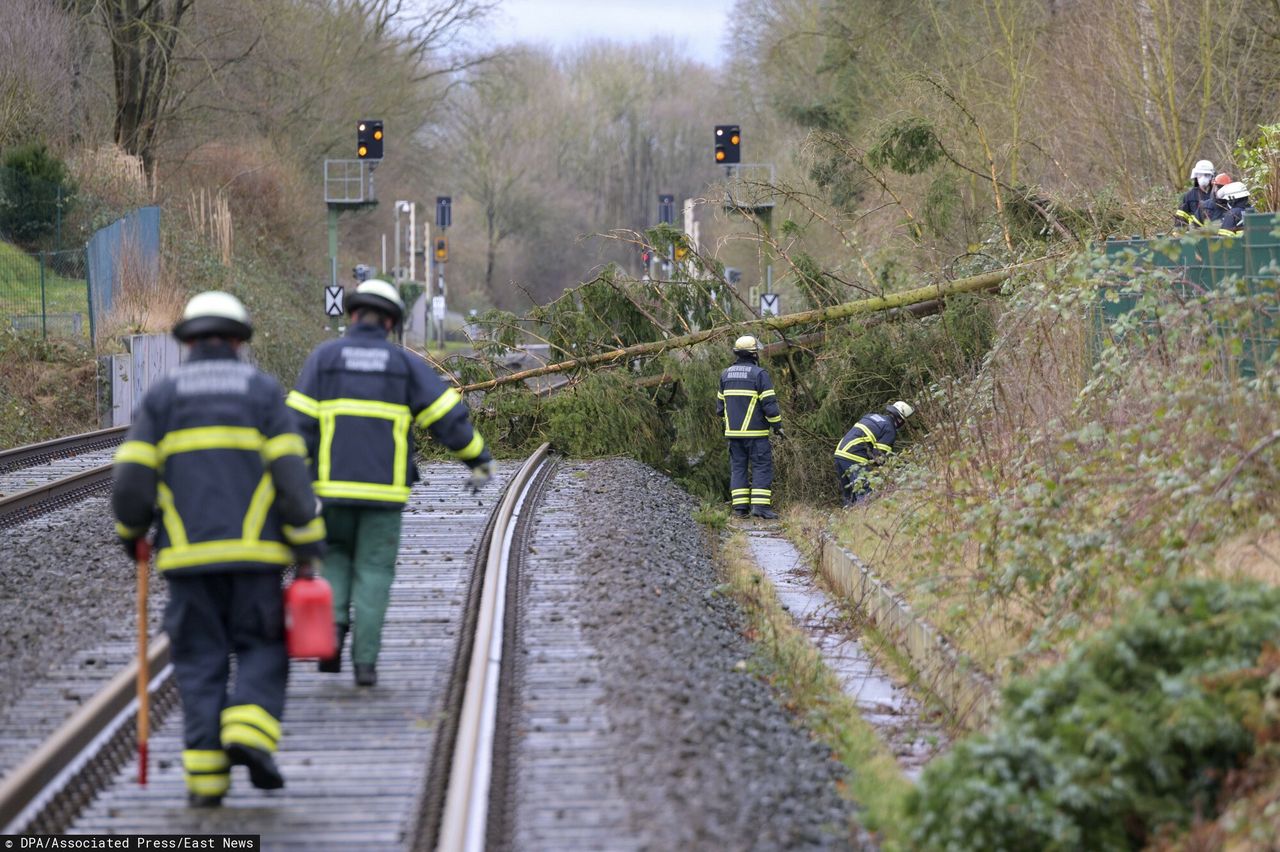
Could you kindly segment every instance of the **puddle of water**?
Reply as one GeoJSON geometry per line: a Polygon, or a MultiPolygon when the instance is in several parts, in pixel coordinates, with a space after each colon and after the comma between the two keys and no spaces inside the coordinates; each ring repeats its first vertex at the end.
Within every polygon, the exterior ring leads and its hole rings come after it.
{"type": "Polygon", "coordinates": [[[890,747],[907,777],[915,781],[926,763],[948,744],[943,729],[928,719],[926,708],[885,672],[847,629],[839,605],[817,586],[811,571],[791,542],[769,531],[749,530],[747,534],[750,554],[757,565],[772,583],[782,604],[820,652],[826,664],[837,676],[845,693],[855,702],[864,718],[890,747]]]}

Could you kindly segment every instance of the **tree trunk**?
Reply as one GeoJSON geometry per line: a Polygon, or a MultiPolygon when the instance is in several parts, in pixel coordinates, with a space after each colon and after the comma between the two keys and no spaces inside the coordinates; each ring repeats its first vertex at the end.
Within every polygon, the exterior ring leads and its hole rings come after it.
{"type": "Polygon", "coordinates": [[[498,386],[579,368],[624,362],[638,356],[651,356],[736,334],[754,327],[780,331],[803,324],[831,322],[860,315],[901,308],[936,300],[952,295],[995,288],[1012,275],[1015,267],[942,284],[926,286],[885,296],[875,297],[804,312],[725,325],[678,337],[620,348],[523,371],[494,379],[463,386],[463,392],[487,390],[498,386]]]}

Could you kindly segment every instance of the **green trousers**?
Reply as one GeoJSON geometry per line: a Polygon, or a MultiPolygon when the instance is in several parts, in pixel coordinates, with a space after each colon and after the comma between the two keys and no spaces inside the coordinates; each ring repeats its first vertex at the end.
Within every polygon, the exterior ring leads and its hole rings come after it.
{"type": "Polygon", "coordinates": [[[334,619],[342,633],[349,624],[353,627],[352,662],[359,664],[376,664],[381,644],[381,635],[395,571],[401,528],[401,510],[336,505],[323,508],[328,548],[322,573],[333,589],[334,619]]]}

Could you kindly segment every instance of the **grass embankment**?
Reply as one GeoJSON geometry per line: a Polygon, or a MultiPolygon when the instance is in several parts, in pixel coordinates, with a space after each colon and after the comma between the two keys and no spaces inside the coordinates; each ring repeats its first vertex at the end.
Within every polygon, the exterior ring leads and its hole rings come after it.
{"type": "Polygon", "coordinates": [[[0,332],[0,448],[8,448],[90,430],[97,428],[96,409],[96,363],[92,353],[85,348],[63,341],[41,341],[38,336],[15,334],[7,329],[0,332]]]}
{"type": "Polygon", "coordinates": [[[881,835],[886,849],[902,848],[900,832],[910,785],[901,773],[891,753],[859,713],[855,703],[841,689],[838,679],[825,665],[820,654],[780,604],[773,589],[748,555],[744,535],[737,531],[729,537],[721,558],[726,590],[741,604],[748,621],[748,635],[757,645],[760,655],[747,664],[782,693],[789,708],[796,712],[849,770],[848,788],[843,792],[859,805],[862,826],[881,835]]]}
{"type": "Polygon", "coordinates": [[[1200,831],[1252,836],[1274,820],[1276,771],[1274,709],[1280,688],[1273,661],[1258,660],[1280,599],[1240,580],[1275,584],[1280,570],[1280,378],[1274,361],[1250,373],[1237,359],[1248,338],[1258,336],[1259,299],[1227,291],[1181,305],[1166,282],[1148,275],[1138,309],[1100,341],[1089,339],[1096,286],[1113,272],[1086,258],[1059,276],[1023,287],[1000,319],[995,344],[974,375],[937,382],[912,428],[927,435],[887,471],[876,501],[849,511],[812,510],[793,512],[793,522],[812,538],[828,521],[837,538],[907,597],[916,611],[950,635],[965,653],[1011,687],[993,733],[962,745],[925,772],[912,841],[921,848],[1136,848],[1155,842],[1202,848],[1169,838],[1198,819],[1213,819],[1224,800],[1253,792],[1230,809],[1250,825],[1214,823],[1200,831]],[[1216,582],[1206,593],[1193,584],[1216,582]]]}

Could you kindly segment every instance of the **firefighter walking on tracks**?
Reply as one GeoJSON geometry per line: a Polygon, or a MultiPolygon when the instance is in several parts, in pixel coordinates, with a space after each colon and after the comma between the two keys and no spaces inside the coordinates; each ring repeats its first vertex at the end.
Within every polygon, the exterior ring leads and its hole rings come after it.
{"type": "Polygon", "coordinates": [[[771,429],[779,438],[783,436],[782,419],[770,376],[758,363],[760,344],[754,336],[746,335],[736,339],[733,350],[737,360],[721,373],[716,412],[722,419],[729,449],[732,510],[741,517],[749,515],[767,519],[777,519],[777,514],[771,509],[773,468],[769,437],[771,429]]]}
{"type": "Polygon", "coordinates": [[[164,619],[184,715],[183,767],[191,806],[217,806],[229,789],[231,765],[245,764],[255,787],[272,790],[285,784],[273,757],[280,737],[287,672],[280,571],[296,559],[303,573],[314,572],[309,561],[323,550],[324,532],[305,459],[305,447],[285,406],[283,390],[276,381],[239,358],[241,346],[253,333],[244,305],[228,293],[208,292],[192,297],[173,334],[190,349],[183,364],[147,392],[115,457],[112,500],[117,532],[131,557],[151,526],[158,504],[159,524],[155,565],[168,582],[169,598],[164,619]],[[236,659],[235,683],[229,688],[230,656],[236,659]]]}
{"type": "Polygon", "coordinates": [[[315,467],[315,489],[323,503],[329,543],[325,575],[333,587],[335,619],[338,629],[338,655],[320,662],[320,671],[340,672],[342,648],[350,626],[353,636],[351,656],[357,685],[375,686],[381,635],[398,553],[402,511],[418,473],[414,458],[413,425],[425,428],[472,471],[468,486],[475,492],[490,478],[494,465],[480,433],[473,428],[460,393],[446,384],[422,359],[386,339],[404,316],[404,304],[394,285],[376,279],[363,282],[346,301],[352,322],[344,338],[323,343],[309,357],[287,403],[294,411],[315,467]]]}

